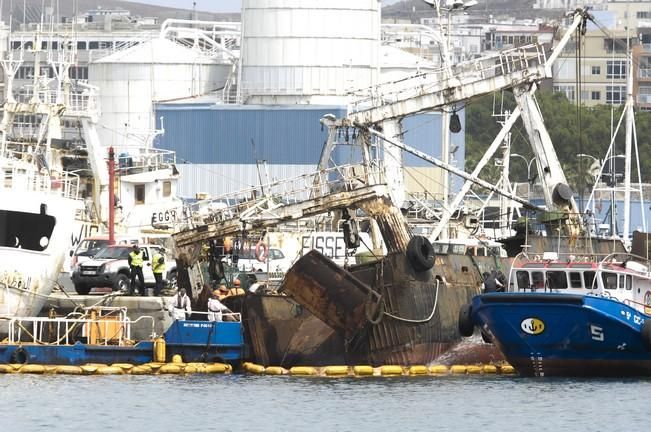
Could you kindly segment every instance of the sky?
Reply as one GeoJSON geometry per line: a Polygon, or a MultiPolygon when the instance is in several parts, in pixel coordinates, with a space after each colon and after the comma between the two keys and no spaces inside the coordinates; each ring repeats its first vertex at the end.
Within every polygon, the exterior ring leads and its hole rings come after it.
{"type": "MultiPolygon", "coordinates": [[[[173,7],[182,8],[190,10],[193,8],[193,2],[196,2],[197,10],[213,12],[240,12],[241,6],[241,0],[131,0],[142,3],[173,7]]],[[[395,3],[400,0],[383,0],[383,4],[390,4],[395,3]]]]}

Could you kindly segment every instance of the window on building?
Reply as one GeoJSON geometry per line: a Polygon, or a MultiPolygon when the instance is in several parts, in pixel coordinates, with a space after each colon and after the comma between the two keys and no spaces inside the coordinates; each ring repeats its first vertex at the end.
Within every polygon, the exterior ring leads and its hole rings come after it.
{"type": "Polygon", "coordinates": [[[627,52],[627,42],[626,38],[615,39],[605,38],[604,41],[604,48],[607,53],[621,53],[623,54],[627,52]]]}
{"type": "Polygon", "coordinates": [[[17,75],[17,78],[22,79],[32,79],[34,76],[34,67],[32,66],[21,66],[18,71],[17,75]]]}
{"type": "Polygon", "coordinates": [[[97,41],[90,41],[88,45],[88,49],[91,50],[95,49],[99,49],[99,42],[97,41]]]}
{"type": "Polygon", "coordinates": [[[135,194],[135,203],[138,204],[144,204],[145,202],[145,185],[136,185],[134,186],[135,194]]]}
{"type": "Polygon", "coordinates": [[[643,19],[651,17],[650,13],[647,11],[637,11],[636,16],[639,19],[643,19]]]}
{"type": "Polygon", "coordinates": [[[77,49],[80,50],[85,50],[87,49],[87,45],[86,41],[78,41],[77,44],[77,49]]]}
{"type": "Polygon", "coordinates": [[[171,196],[171,181],[164,181],[162,190],[163,192],[163,197],[167,197],[171,196]]]}
{"type": "Polygon", "coordinates": [[[606,77],[609,79],[624,79],[626,76],[626,60],[614,60],[607,62],[607,72],[606,77]]]}
{"type": "Polygon", "coordinates": [[[640,86],[638,90],[638,102],[645,104],[651,104],[651,86],[640,86]]]}
{"type": "Polygon", "coordinates": [[[575,100],[575,87],[570,85],[559,85],[553,87],[554,92],[564,93],[568,100],[572,101],[575,100]]]}
{"type": "Polygon", "coordinates": [[[619,105],[624,103],[626,95],[626,86],[606,86],[606,103],[608,104],[619,105]]]}
{"type": "Polygon", "coordinates": [[[87,80],[88,78],[88,67],[76,66],[70,67],[68,76],[72,79],[76,79],[87,80]]]}
{"type": "Polygon", "coordinates": [[[600,91],[591,91],[591,100],[597,101],[601,99],[600,95],[600,91]]]}
{"type": "Polygon", "coordinates": [[[592,75],[600,75],[600,66],[593,66],[592,65],[591,70],[592,75]]]}

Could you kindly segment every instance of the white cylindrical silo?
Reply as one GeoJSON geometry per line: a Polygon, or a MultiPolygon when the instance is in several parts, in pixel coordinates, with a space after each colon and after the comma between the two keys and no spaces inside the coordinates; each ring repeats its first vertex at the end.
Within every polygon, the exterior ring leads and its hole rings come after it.
{"type": "Polygon", "coordinates": [[[149,131],[155,128],[155,121],[153,107],[156,102],[199,96],[223,88],[231,70],[231,65],[207,56],[197,51],[180,45],[168,39],[156,38],[92,62],[89,66],[89,83],[99,87],[101,116],[99,122],[98,132],[102,144],[118,148],[127,145],[137,145],[138,141],[127,142],[124,135],[138,131],[149,131]]]}
{"type": "Polygon", "coordinates": [[[338,103],[348,91],[370,86],[378,82],[380,35],[380,0],[242,0],[242,35],[240,92],[243,102],[252,104],[338,103]]]}

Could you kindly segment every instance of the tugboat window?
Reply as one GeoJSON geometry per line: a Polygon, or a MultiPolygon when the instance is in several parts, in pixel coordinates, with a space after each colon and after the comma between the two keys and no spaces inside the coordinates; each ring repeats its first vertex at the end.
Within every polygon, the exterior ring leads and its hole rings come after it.
{"type": "Polygon", "coordinates": [[[544,276],[542,272],[532,272],[532,287],[534,290],[537,289],[544,288],[545,285],[544,280],[544,276]]]}
{"type": "Polygon", "coordinates": [[[568,288],[567,277],[566,273],[563,271],[547,271],[547,278],[549,285],[550,289],[564,289],[568,288]]]}
{"type": "Polygon", "coordinates": [[[602,281],[605,289],[616,289],[617,287],[617,274],[613,273],[605,272],[602,275],[602,281]]]}
{"type": "Polygon", "coordinates": [[[573,288],[583,288],[582,283],[581,273],[577,272],[571,272],[569,273],[570,279],[570,287],[573,288]]]}
{"type": "Polygon", "coordinates": [[[595,272],[593,271],[587,271],[585,272],[584,273],[584,277],[585,287],[588,289],[596,289],[596,287],[594,284],[595,276],[595,272]]]}
{"type": "Polygon", "coordinates": [[[632,290],[632,276],[630,275],[626,275],[626,286],[625,284],[626,290],[632,290]]]}
{"type": "Polygon", "coordinates": [[[526,271],[517,271],[516,276],[517,283],[518,289],[529,289],[531,286],[530,282],[529,273],[526,271]]]}
{"type": "Polygon", "coordinates": [[[163,197],[167,197],[171,196],[171,181],[164,181],[163,184],[163,190],[162,188],[163,193],[163,197]]]}

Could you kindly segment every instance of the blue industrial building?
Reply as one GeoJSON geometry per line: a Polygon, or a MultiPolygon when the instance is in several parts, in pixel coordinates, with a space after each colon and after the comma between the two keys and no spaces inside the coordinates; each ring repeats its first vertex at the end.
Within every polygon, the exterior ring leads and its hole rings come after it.
{"type": "MultiPolygon", "coordinates": [[[[293,177],[314,171],[327,138],[327,130],[321,127],[319,120],[326,114],[333,114],[339,118],[345,116],[346,106],[293,105],[289,106],[229,105],[196,102],[192,103],[167,103],[156,105],[157,128],[164,126],[165,132],[155,145],[159,148],[176,151],[177,165],[180,173],[179,196],[186,198],[194,197],[197,192],[204,192],[215,196],[244,189],[258,185],[267,172],[270,181],[293,177]],[[261,166],[262,174],[258,171],[258,161],[266,161],[266,169],[261,166]]],[[[430,155],[440,158],[441,116],[435,113],[424,113],[403,120],[404,142],[430,155]]],[[[457,150],[454,154],[456,165],[463,170],[464,138],[463,132],[452,135],[451,148],[457,150]]],[[[429,163],[410,155],[405,155],[404,164],[408,167],[432,167],[429,163]]],[[[337,156],[337,162],[345,163],[345,154],[341,151],[337,156]]],[[[460,115],[463,127],[464,115],[460,115]]]]}

